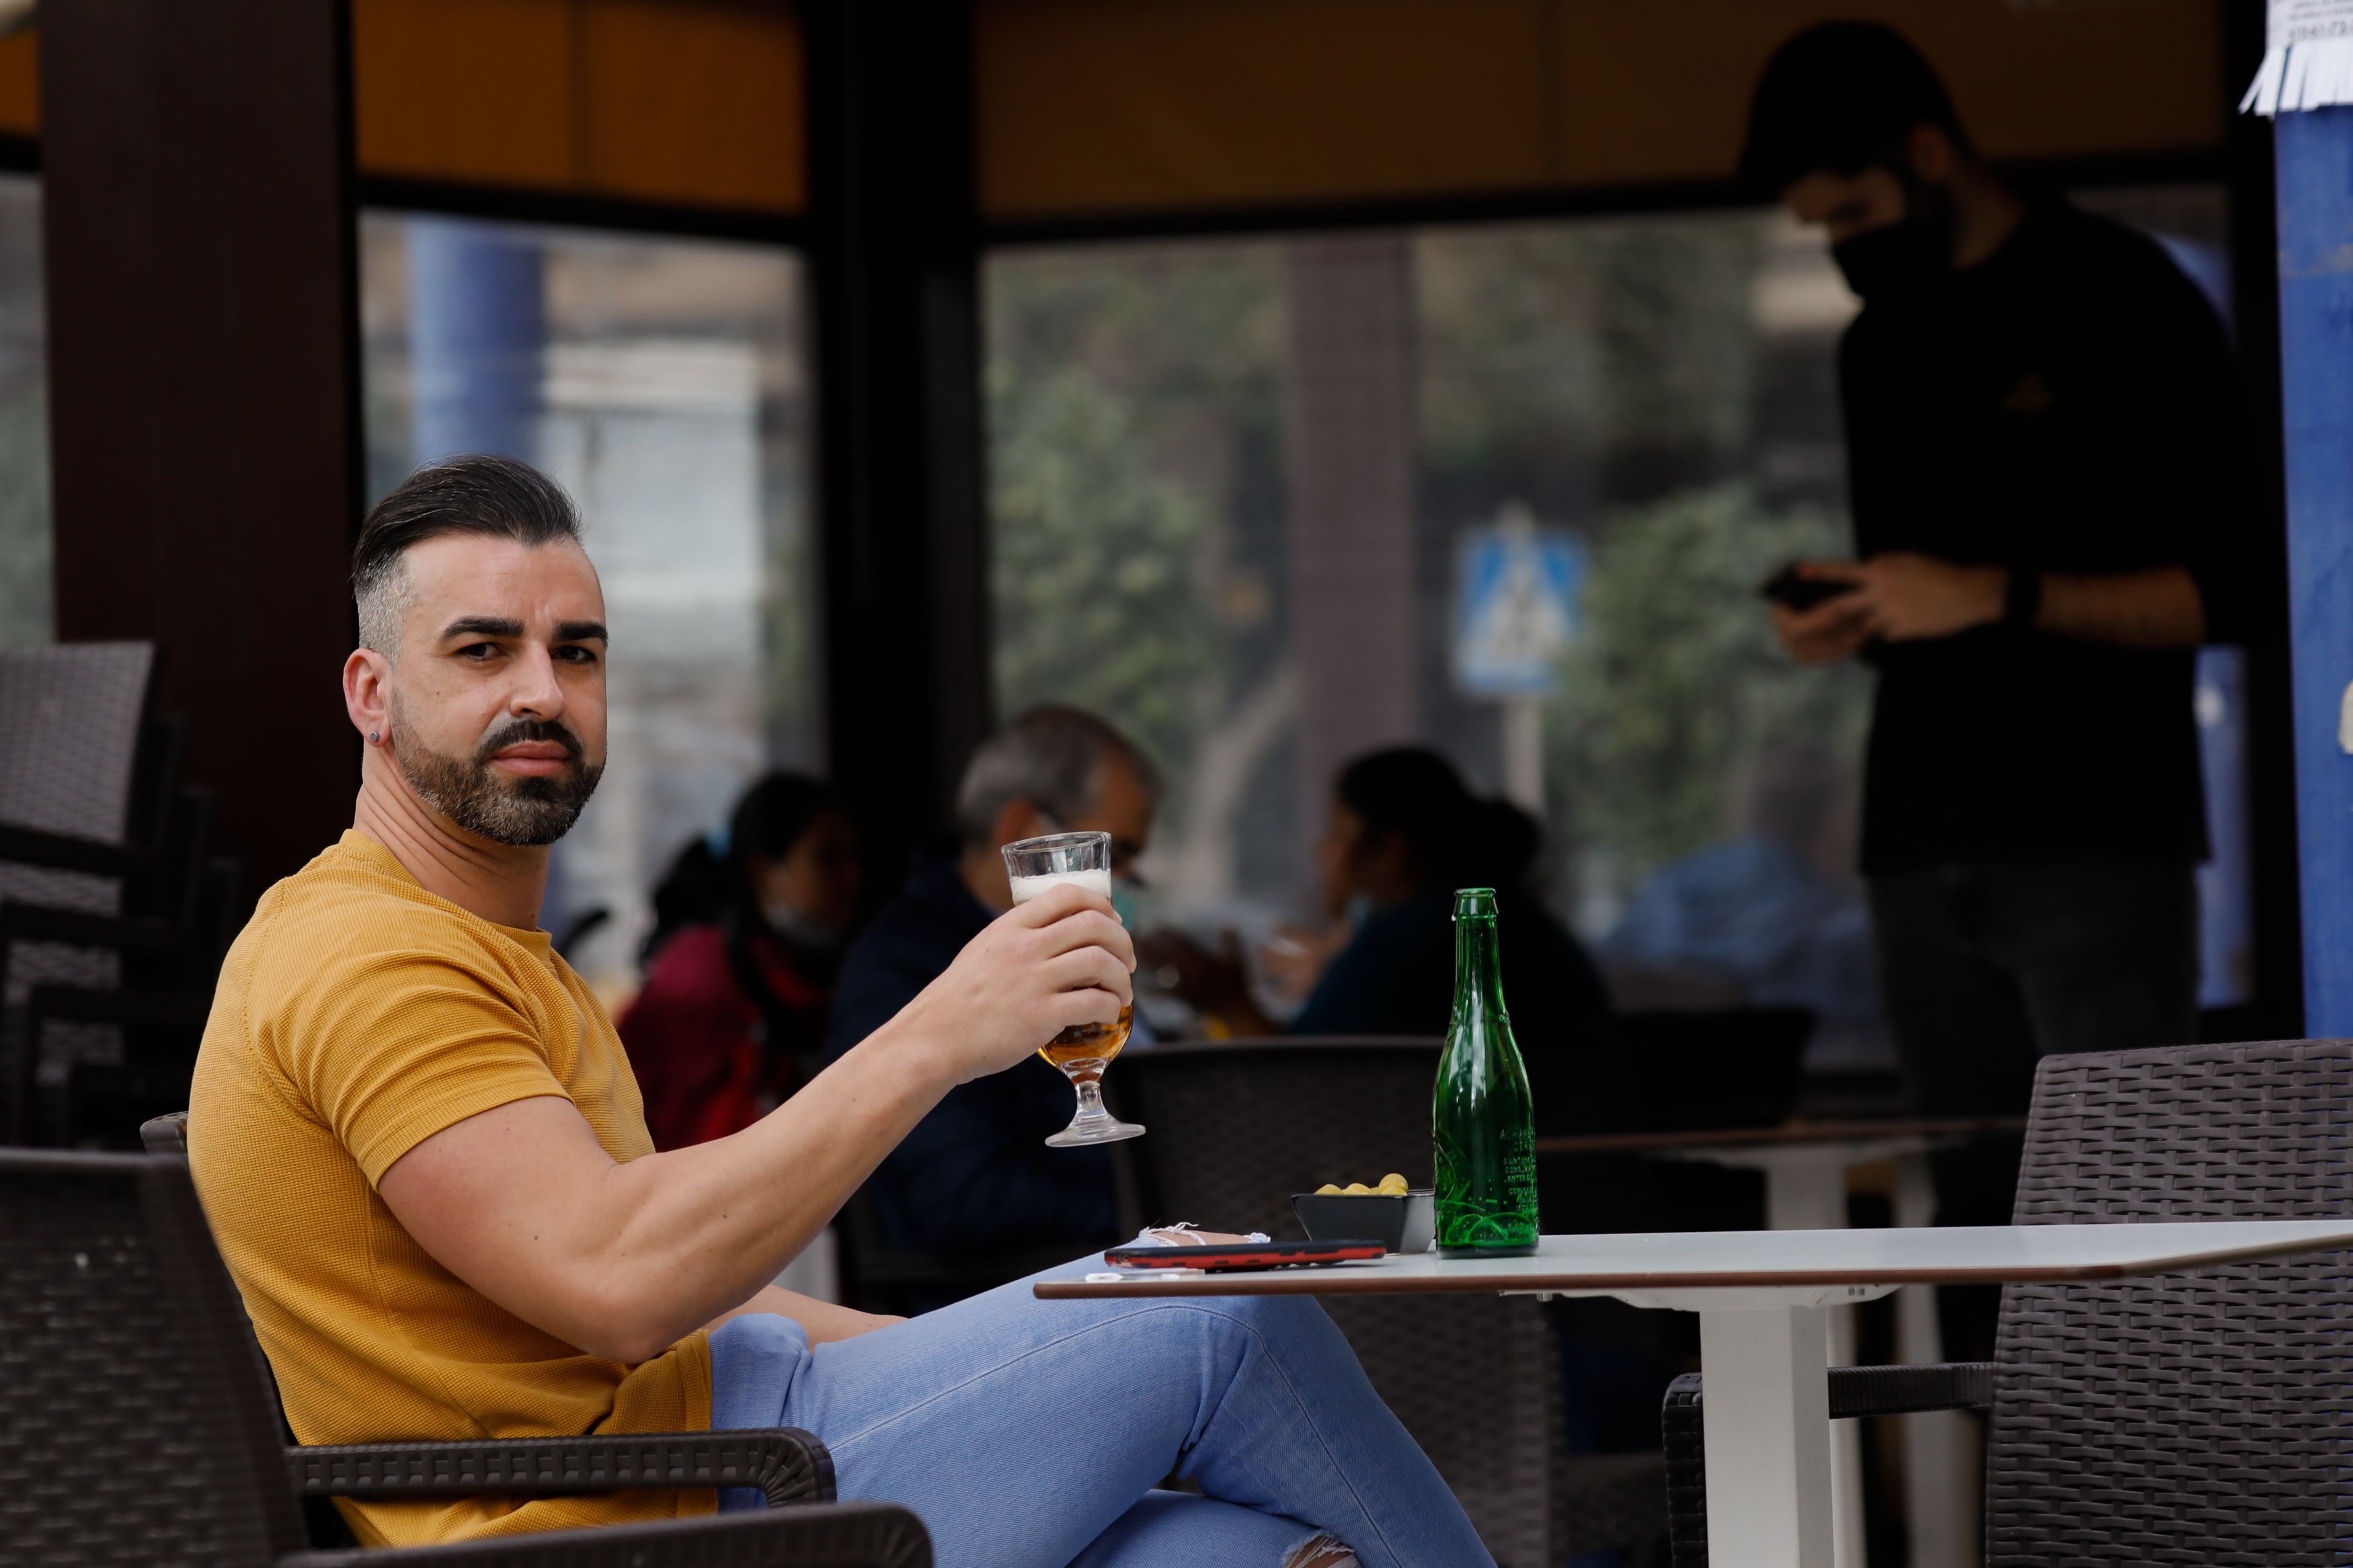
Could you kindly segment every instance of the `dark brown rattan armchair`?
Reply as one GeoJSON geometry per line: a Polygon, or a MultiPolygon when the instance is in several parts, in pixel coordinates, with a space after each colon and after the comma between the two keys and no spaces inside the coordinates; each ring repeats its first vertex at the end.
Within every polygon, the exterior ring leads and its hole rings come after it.
{"type": "Polygon", "coordinates": [[[788,1430],[290,1448],[244,1315],[206,1227],[184,1162],[173,1157],[0,1152],[0,1560],[34,1568],[167,1563],[239,1568],[446,1562],[554,1568],[794,1565],[803,1568],[928,1568],[932,1555],[922,1524],[903,1508],[833,1504],[830,1459],[814,1436],[788,1430]],[[771,1510],[706,1519],[537,1534],[398,1552],[312,1550],[297,1498],[411,1496],[498,1491],[548,1495],[719,1486],[761,1486],[771,1510]]]}
{"type": "MultiPolygon", "coordinates": [[[[1832,1370],[1829,1394],[1832,1417],[1990,1406],[1985,1535],[1989,1563],[2344,1563],[2353,1542],[2342,1487],[2353,1423],[2353,1385],[2344,1372],[2353,1337],[2353,1285],[2339,1256],[2318,1255],[2109,1284],[2012,1285],[2004,1289],[1995,1363],[1832,1370]]],[[[2353,1212],[2353,1040],[2294,1040],[2046,1057],[2038,1069],[2014,1219],[2020,1225],[2340,1218],[2353,1212]]],[[[1666,1407],[1674,1568],[1704,1568],[1707,1559],[1701,1378],[1678,1378],[1666,1407]]]]}

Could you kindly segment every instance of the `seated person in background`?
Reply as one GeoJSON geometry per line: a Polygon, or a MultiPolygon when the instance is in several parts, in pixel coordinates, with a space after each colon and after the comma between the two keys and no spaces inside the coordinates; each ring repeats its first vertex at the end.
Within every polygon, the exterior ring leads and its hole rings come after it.
{"type": "Polygon", "coordinates": [[[854,826],[828,784],[803,774],[775,772],[754,784],[732,814],[722,854],[700,837],[681,852],[654,896],[657,927],[648,942],[646,984],[616,1021],[645,1102],[646,1119],[659,1149],[671,1149],[722,1137],[747,1127],[792,1093],[823,1046],[828,997],[839,946],[857,915],[862,876],[854,826]]]}
{"type": "MultiPolygon", "coordinates": [[[[1110,1022],[1132,998],[1133,946],[1107,899],[1062,886],[990,922],[912,1003],[751,1127],[706,1143],[656,1152],[621,1045],[601,1005],[537,927],[554,843],[575,822],[607,761],[605,603],[567,496],[522,463],[474,456],[419,471],[373,509],[354,547],[360,647],[343,668],[347,713],[365,740],[352,829],[263,898],[226,960],[192,1086],[189,1158],[205,1210],[275,1373],[288,1422],[303,1444],[803,1427],[828,1447],[839,1496],[907,1505],[926,1521],[941,1564],[1244,1564],[1280,1568],[1435,1568],[1491,1563],[1463,1513],[1314,1304],[1301,1300],[1037,1301],[1025,1281],[909,1321],[873,1318],[770,1286],[888,1151],[954,1086],[1020,1062],[1063,1026],[1110,1022]],[[1201,1495],[1154,1490],[1174,1472],[1201,1495]]],[[[763,1506],[757,1491],[661,1489],[575,1498],[511,1493],[337,1501],[364,1545],[416,1545],[763,1506]]]]}
{"type": "MultiPolygon", "coordinates": [[[[1589,957],[1526,884],[1542,837],[1536,823],[1510,803],[1474,797],[1449,762],[1426,747],[1396,747],[1369,753],[1347,764],[1337,779],[1318,854],[1327,913],[1346,931],[1288,1028],[1297,1035],[1443,1037],[1450,1019],[1455,978],[1451,896],[1458,887],[1492,886],[1497,890],[1504,989],[1514,1031],[1529,1072],[1540,1134],[1605,1130],[1624,1126],[1626,1105],[1610,1050],[1609,996],[1589,957]]],[[[1212,960],[1190,944],[1160,937],[1150,945],[1153,954],[1176,963],[1189,1001],[1240,1035],[1278,1032],[1250,999],[1238,962],[1212,960]]]]}
{"type": "MultiPolygon", "coordinates": [[[[1114,879],[1125,879],[1147,844],[1159,785],[1156,771],[1141,751],[1102,719],[1074,708],[1049,705],[1029,709],[974,752],[962,779],[955,805],[961,848],[957,860],[919,862],[902,889],[846,954],[836,990],[828,1041],[834,1054],[847,1052],[907,1005],[950,966],[959,951],[1012,903],[1000,846],[1023,838],[1063,831],[1105,830],[1112,837],[1114,879]]],[[[1070,1121],[1074,1095],[1067,1079],[1041,1059],[1030,1058],[954,1089],[885,1160],[866,1190],[887,1244],[952,1255],[1040,1247],[1096,1247],[1122,1239],[1108,1149],[1050,1149],[1043,1141],[1070,1121]]]]}

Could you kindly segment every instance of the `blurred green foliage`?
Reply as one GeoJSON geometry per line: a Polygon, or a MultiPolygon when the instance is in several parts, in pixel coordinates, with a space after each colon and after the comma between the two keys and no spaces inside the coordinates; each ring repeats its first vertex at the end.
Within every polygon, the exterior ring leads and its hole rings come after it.
{"type": "Polygon", "coordinates": [[[1179,814],[1200,742],[1228,716],[1240,668],[1232,629],[1268,616],[1271,590],[1234,555],[1234,491],[1243,447],[1272,444],[1282,418],[1280,251],[1261,243],[1020,253],[988,268],[988,402],[995,687],[1000,712],[1051,699],[1101,711],[1134,735],[1163,765],[1179,814]]]}
{"type": "Polygon", "coordinates": [[[1427,231],[1415,243],[1423,464],[1430,469],[1538,474],[1600,458],[1617,466],[1644,456],[1736,450],[1747,437],[1754,394],[1755,352],[1750,295],[1763,249],[1762,222],[1738,214],[1427,231]]]}
{"type": "Polygon", "coordinates": [[[1650,872],[1742,828],[1738,789],[1768,742],[1807,742],[1843,758],[1858,755],[1872,689],[1868,674],[1851,663],[1824,669],[1799,666],[1778,647],[1757,586],[1790,559],[1843,555],[1849,550],[1842,521],[1819,508],[1767,509],[1745,481],[1693,489],[1611,514],[1592,543],[1583,595],[1581,636],[1564,662],[1561,689],[1546,714],[1547,774],[1567,812],[1568,837],[1608,846],[1610,875],[1622,897],[1650,872]]]}
{"type": "Polygon", "coordinates": [[[1135,415],[1081,365],[1067,365],[1038,375],[992,377],[995,672],[999,700],[1008,713],[1038,700],[1071,701],[1111,717],[1178,776],[1194,748],[1198,688],[1219,674],[1219,645],[1210,603],[1195,568],[1208,517],[1202,500],[1138,463],[1135,415]]]}

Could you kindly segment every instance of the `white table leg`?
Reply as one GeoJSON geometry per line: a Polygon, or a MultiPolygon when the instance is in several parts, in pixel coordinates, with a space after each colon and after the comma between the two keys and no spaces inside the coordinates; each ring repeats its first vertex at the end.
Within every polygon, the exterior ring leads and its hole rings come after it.
{"type": "Polygon", "coordinates": [[[1827,1311],[1818,1307],[1700,1312],[1710,1568],[1833,1568],[1831,1425],[1827,1407],[1827,1311]]]}
{"type": "MultiPolygon", "coordinates": [[[[1911,1568],[1977,1568],[1980,1561],[1978,1497],[1981,1484],[1973,1417],[1957,1411],[1919,1413],[1905,1417],[1905,1479],[1911,1568]]],[[[1899,1292],[1895,1300],[1899,1360],[1907,1363],[1929,1363],[1942,1360],[1935,1289],[1917,1287],[1899,1292]]],[[[1936,1202],[1927,1156],[1916,1152],[1899,1158],[1894,1218],[1899,1226],[1926,1226],[1934,1222],[1936,1202]]]]}
{"type": "MultiPolygon", "coordinates": [[[[1841,1154],[1829,1151],[1781,1151],[1764,1162],[1768,1229],[1834,1229],[1847,1226],[1846,1164],[1841,1154]]],[[[1831,1426],[1833,1551],[1836,1568],[1864,1568],[1866,1558],[1860,1426],[1855,1421],[1841,1421],[1831,1426]]],[[[1856,1328],[1852,1308],[1830,1309],[1826,1365],[1852,1365],[1855,1359],[1856,1328]]]]}

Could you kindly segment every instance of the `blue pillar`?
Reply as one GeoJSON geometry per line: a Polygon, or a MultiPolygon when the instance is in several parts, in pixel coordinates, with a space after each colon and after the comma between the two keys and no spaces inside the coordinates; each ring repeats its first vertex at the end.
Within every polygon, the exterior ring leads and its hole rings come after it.
{"type": "MultiPolygon", "coordinates": [[[[408,220],[406,239],[412,422],[411,455],[419,464],[462,452],[494,454],[538,463],[546,326],[543,247],[494,226],[465,219],[419,216],[408,220]]],[[[542,918],[559,931],[573,912],[566,857],[560,849],[552,858],[542,918]]]]}
{"type": "Polygon", "coordinates": [[[2353,1036],[2353,758],[2339,741],[2353,670],[2353,107],[2282,113],[2274,120],[2282,370],[2288,517],[2299,848],[2305,948],[2306,1034],[2314,1037],[2353,1036]]]}
{"type": "Polygon", "coordinates": [[[463,219],[421,216],[410,219],[407,231],[410,310],[409,352],[413,413],[412,455],[420,462],[462,452],[484,452],[535,460],[546,328],[541,247],[492,226],[463,219]]]}

